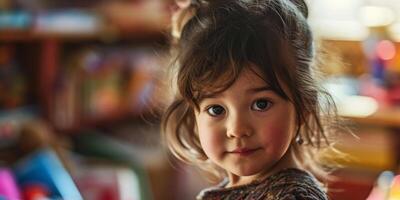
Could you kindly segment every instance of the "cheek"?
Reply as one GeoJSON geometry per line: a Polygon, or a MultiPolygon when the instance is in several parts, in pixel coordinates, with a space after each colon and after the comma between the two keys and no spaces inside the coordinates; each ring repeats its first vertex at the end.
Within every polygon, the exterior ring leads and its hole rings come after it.
{"type": "Polygon", "coordinates": [[[209,123],[205,120],[203,120],[200,118],[201,119],[197,119],[197,128],[201,145],[204,151],[208,157],[212,158],[219,154],[219,152],[223,151],[223,146],[224,148],[223,142],[224,142],[222,130],[217,126],[209,123]]]}
{"type": "Polygon", "coordinates": [[[294,137],[294,132],[292,126],[289,122],[278,122],[274,123],[271,123],[264,126],[262,132],[262,140],[265,145],[269,147],[275,147],[271,149],[275,151],[285,150],[289,145],[294,137]]]}
{"type": "Polygon", "coordinates": [[[271,126],[266,126],[263,131],[263,134],[264,138],[272,140],[285,140],[291,136],[290,132],[287,128],[279,126],[280,125],[269,125],[271,126]]]}

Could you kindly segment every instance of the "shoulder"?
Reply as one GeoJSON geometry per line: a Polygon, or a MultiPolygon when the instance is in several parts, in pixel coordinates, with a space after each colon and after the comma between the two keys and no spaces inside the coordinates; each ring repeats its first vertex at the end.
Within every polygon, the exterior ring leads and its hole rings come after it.
{"type": "Polygon", "coordinates": [[[268,181],[269,184],[266,185],[267,189],[266,188],[267,193],[266,198],[271,197],[270,199],[295,200],[327,200],[328,198],[326,194],[314,176],[307,172],[297,169],[286,169],[270,177],[268,181]]]}

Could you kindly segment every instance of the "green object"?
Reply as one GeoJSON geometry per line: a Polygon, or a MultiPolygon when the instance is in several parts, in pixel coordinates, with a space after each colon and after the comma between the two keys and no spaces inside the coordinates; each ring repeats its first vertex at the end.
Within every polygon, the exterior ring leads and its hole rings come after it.
{"type": "Polygon", "coordinates": [[[137,175],[139,179],[140,185],[140,192],[141,200],[149,200],[153,199],[150,190],[150,185],[148,180],[148,176],[145,170],[141,165],[136,159],[132,157],[132,154],[128,153],[127,150],[122,148],[118,141],[110,137],[95,131],[91,131],[80,134],[74,139],[75,151],[79,154],[84,156],[88,156],[102,159],[129,166],[137,175]]]}

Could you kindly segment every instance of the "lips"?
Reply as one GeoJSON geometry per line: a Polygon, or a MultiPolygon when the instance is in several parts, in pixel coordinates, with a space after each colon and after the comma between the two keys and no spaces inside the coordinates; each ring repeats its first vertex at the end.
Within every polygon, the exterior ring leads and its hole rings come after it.
{"type": "Polygon", "coordinates": [[[260,148],[238,148],[234,149],[235,150],[229,152],[229,153],[238,155],[243,156],[249,155],[260,149],[260,148]]]}

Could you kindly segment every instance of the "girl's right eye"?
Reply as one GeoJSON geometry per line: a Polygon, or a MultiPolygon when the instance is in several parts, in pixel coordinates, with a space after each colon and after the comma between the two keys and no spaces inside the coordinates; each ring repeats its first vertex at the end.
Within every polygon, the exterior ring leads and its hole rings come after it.
{"type": "Polygon", "coordinates": [[[207,113],[212,116],[218,116],[224,113],[225,111],[225,110],[222,106],[216,105],[214,105],[207,108],[207,113]]]}

